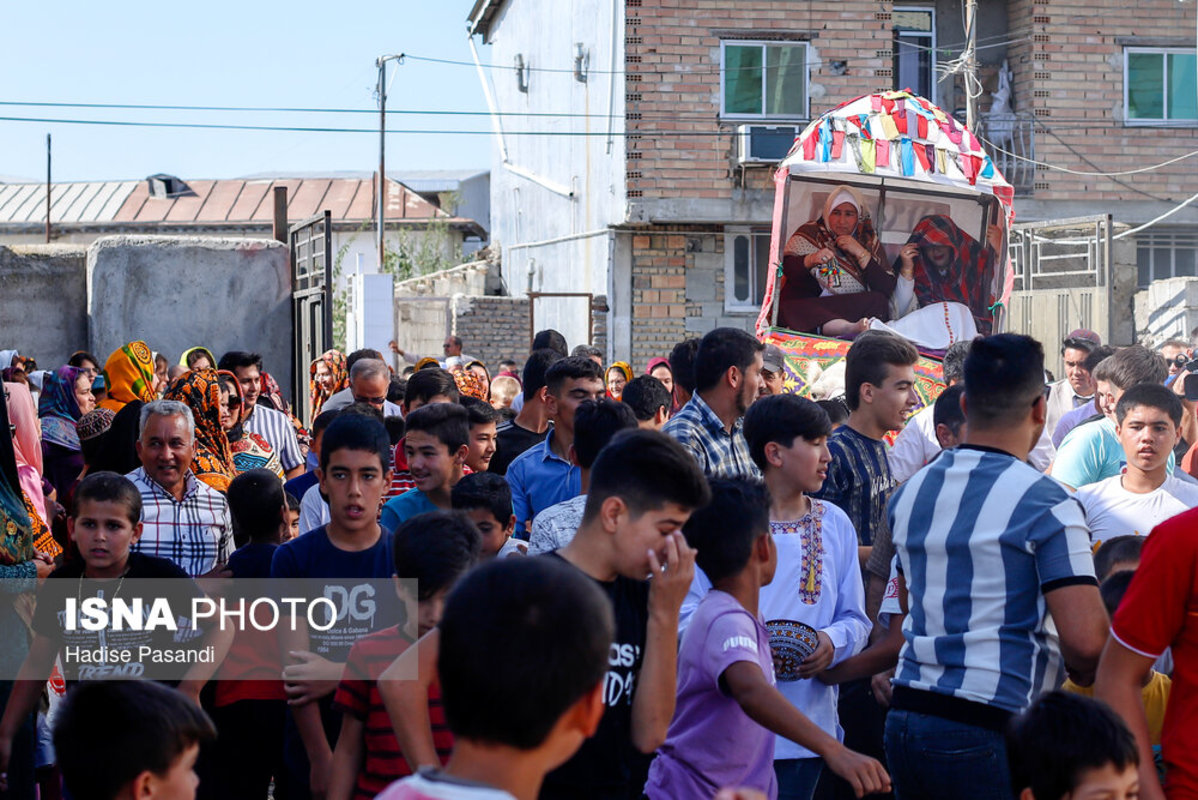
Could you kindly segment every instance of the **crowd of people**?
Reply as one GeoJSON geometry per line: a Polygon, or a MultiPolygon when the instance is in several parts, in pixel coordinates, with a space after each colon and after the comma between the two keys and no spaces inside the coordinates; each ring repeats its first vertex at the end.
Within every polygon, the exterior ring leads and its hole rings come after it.
{"type": "MultiPolygon", "coordinates": [[[[257,353],[189,348],[176,363],[137,340],[101,359],[82,350],[49,372],[15,350],[0,351],[0,586],[0,701],[0,797],[466,800],[915,798],[1198,797],[1198,483],[1198,386],[1189,386],[1191,342],[1112,348],[1084,329],[1063,340],[1064,378],[1052,381],[1040,342],[1008,333],[957,341],[941,355],[946,388],[929,408],[917,409],[915,344],[886,329],[858,332],[847,353],[842,389],[818,402],[798,396],[785,352],[738,329],[719,328],[638,366],[540,331],[525,362],[483,363],[450,335],[439,358],[391,350],[327,351],[311,364],[307,413],[289,403],[257,353]],[[112,668],[71,662],[66,652],[112,644],[105,631],[68,624],[61,604],[116,596],[139,578],[168,579],[180,598],[204,597],[212,580],[317,580],[327,598],[372,597],[364,607],[340,606],[332,629],[257,631],[194,622],[198,643],[218,657],[167,677],[142,662],[112,668]],[[395,578],[396,604],[376,593],[395,578]]],[[[806,253],[859,229],[860,198],[834,193],[806,253]]],[[[122,631],[122,643],[150,643],[153,632],[122,631]]]]}

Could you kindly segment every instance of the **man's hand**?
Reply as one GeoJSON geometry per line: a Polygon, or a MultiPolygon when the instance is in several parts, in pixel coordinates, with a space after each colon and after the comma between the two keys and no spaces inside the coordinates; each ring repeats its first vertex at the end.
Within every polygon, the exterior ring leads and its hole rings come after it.
{"type": "Polygon", "coordinates": [[[871,678],[871,690],[875,699],[882,707],[887,708],[890,706],[893,689],[891,681],[895,673],[895,668],[875,675],[871,678]]]}
{"type": "Polygon", "coordinates": [[[835,647],[825,632],[819,630],[817,634],[818,640],[818,645],[815,651],[800,663],[798,674],[800,678],[810,678],[822,672],[830,666],[835,655],[835,647]]]}
{"type": "Polygon", "coordinates": [[[303,705],[319,699],[335,691],[340,680],[343,665],[332,662],[310,651],[291,651],[288,655],[299,662],[285,667],[282,675],[289,705],[303,705]]]}
{"type": "Polygon", "coordinates": [[[664,611],[676,617],[686,596],[693,578],[696,552],[686,541],[682,533],[676,531],[668,536],[663,551],[664,563],[653,550],[649,550],[648,557],[651,571],[650,576],[649,607],[650,613],[664,611]]]}
{"type": "Polygon", "coordinates": [[[825,762],[832,771],[851,785],[857,797],[861,799],[864,795],[891,791],[890,778],[884,767],[876,760],[841,746],[836,750],[824,755],[825,762]]]}

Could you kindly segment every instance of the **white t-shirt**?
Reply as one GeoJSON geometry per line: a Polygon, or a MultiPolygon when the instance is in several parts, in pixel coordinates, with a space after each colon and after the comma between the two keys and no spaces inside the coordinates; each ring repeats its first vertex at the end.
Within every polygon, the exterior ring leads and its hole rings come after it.
{"type": "Polygon", "coordinates": [[[452,777],[439,770],[429,769],[422,769],[418,774],[404,778],[391,784],[378,795],[378,800],[516,800],[511,794],[502,790],[452,777]]]}
{"type": "Polygon", "coordinates": [[[903,614],[899,597],[899,582],[898,561],[897,554],[891,559],[890,574],[885,589],[884,594],[877,617],[877,621],[880,627],[889,630],[890,620],[893,616],[902,616],[903,614]]]}
{"type": "Polygon", "coordinates": [[[1084,486],[1077,491],[1076,496],[1083,505],[1092,540],[1096,544],[1115,536],[1132,534],[1147,535],[1158,524],[1198,505],[1198,487],[1171,476],[1156,490],[1142,494],[1133,493],[1122,487],[1122,475],[1117,475],[1098,482],[1084,486]]]}

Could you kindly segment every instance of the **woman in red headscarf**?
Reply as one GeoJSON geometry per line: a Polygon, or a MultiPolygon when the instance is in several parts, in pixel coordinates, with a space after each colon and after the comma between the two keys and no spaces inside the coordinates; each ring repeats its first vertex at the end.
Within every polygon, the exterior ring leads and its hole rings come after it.
{"type": "Polygon", "coordinates": [[[945,302],[962,304],[968,307],[974,318],[978,332],[986,336],[991,332],[993,324],[994,287],[996,264],[1002,244],[1002,228],[991,225],[987,231],[987,242],[983,244],[972,238],[945,215],[929,215],[920,220],[901,251],[896,266],[900,279],[896,297],[897,304],[911,308],[902,298],[911,283],[919,307],[945,302]]]}

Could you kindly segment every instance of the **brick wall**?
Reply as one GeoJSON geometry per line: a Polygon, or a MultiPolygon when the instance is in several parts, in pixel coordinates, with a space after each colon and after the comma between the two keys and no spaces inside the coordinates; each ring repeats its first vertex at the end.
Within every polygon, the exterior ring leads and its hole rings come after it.
{"type": "MultiPolygon", "coordinates": [[[[1082,171],[1114,172],[1150,165],[1198,149],[1198,128],[1127,127],[1123,122],[1123,54],[1125,44],[1186,47],[1192,54],[1195,44],[1195,5],[1171,0],[1051,0],[1009,0],[1009,23],[1012,34],[1031,36],[1031,41],[1011,45],[1010,60],[1015,76],[1014,94],[1017,112],[1034,114],[1043,127],[1036,132],[1036,159],[1082,171]]],[[[1040,169],[1036,179],[1036,200],[1144,200],[1143,191],[1157,199],[1180,200],[1198,190],[1198,174],[1184,162],[1175,168],[1116,179],[1077,176],[1040,169]]]]}
{"type": "Polygon", "coordinates": [[[673,226],[669,229],[650,229],[633,237],[632,342],[633,368],[639,372],[653,356],[667,356],[674,345],[687,338],[700,336],[717,327],[725,326],[738,327],[752,331],[758,313],[726,313],[724,303],[724,230],[717,226],[673,226]]]}
{"type": "Polygon", "coordinates": [[[483,360],[492,371],[500,360],[510,358],[522,365],[529,352],[530,303],[527,298],[455,295],[451,300],[452,331],[463,339],[463,350],[483,360]]]}
{"type": "MultiPolygon", "coordinates": [[[[848,98],[891,87],[891,3],[874,0],[834,0],[800,3],[782,0],[629,0],[626,17],[627,178],[630,198],[685,195],[702,198],[730,198],[737,189],[733,180],[736,121],[720,122],[720,43],[723,32],[743,32],[742,39],[808,38],[818,54],[818,65],[810,70],[811,116],[816,116],[848,98]],[[849,66],[845,75],[832,75],[830,62],[843,61],[849,66]]],[[[757,169],[744,172],[745,188],[771,188],[771,170],[757,169]]]]}

